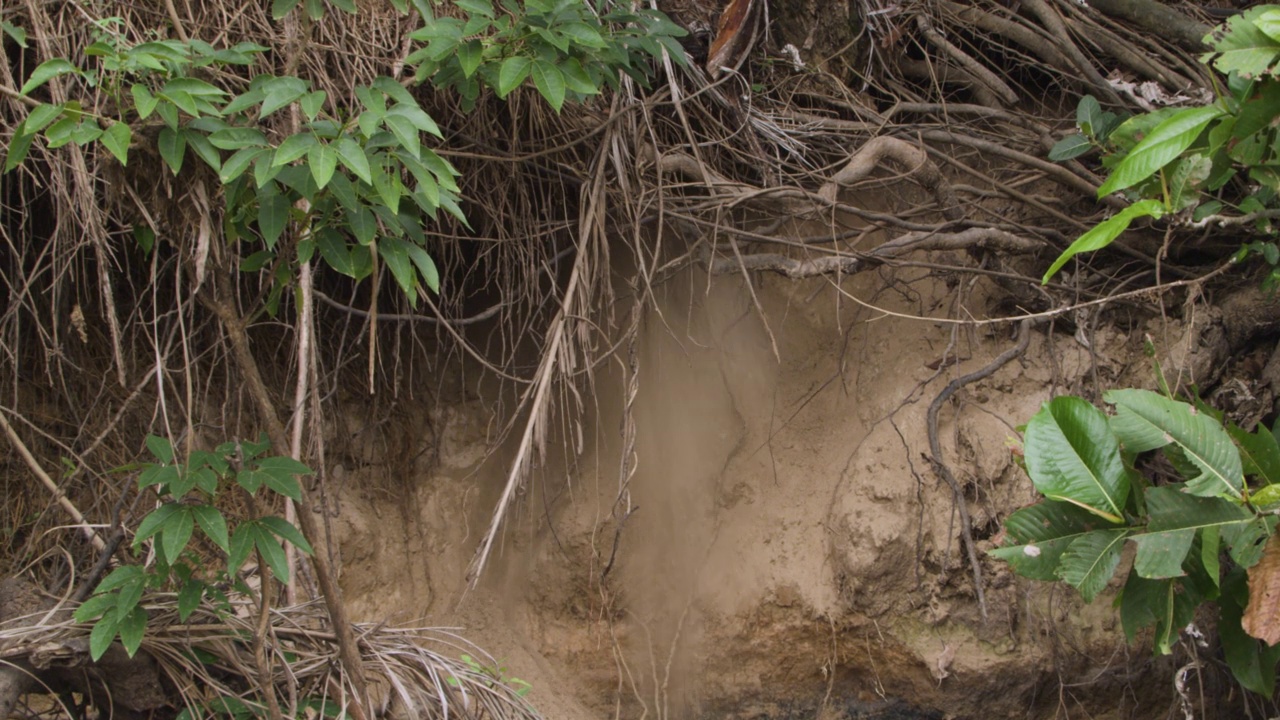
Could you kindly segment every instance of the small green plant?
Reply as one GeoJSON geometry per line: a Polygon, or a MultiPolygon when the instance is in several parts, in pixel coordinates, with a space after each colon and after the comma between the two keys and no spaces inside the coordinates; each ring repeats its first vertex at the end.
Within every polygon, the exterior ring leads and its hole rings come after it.
{"type": "MultiPolygon", "coordinates": [[[[182,173],[192,155],[218,176],[226,209],[223,231],[229,244],[251,243],[239,266],[243,272],[271,271],[273,283],[265,305],[273,316],[299,264],[318,256],[333,270],[359,281],[373,274],[379,259],[414,306],[424,291],[439,292],[440,278],[424,229],[436,221],[441,209],[466,226],[455,168],[426,143],[445,140],[441,129],[402,82],[386,76],[354,89],[357,107],[341,106],[301,77],[260,73],[246,83],[233,73],[270,49],[247,42],[220,49],[202,40],[131,43],[117,32],[118,18],[97,21],[98,39],[85,49],[85,67],[59,56],[37,66],[19,91],[25,97],[60,77],[76,78],[81,86],[106,97],[90,104],[75,100],[39,103],[15,129],[3,170],[12,171],[26,159],[35,140],[43,136],[47,149],[98,144],[125,167],[141,142],[150,143],[174,176],[182,173]],[[281,135],[271,117],[295,107],[304,121],[297,131],[281,135]],[[85,106],[114,108],[112,117],[87,113],[85,106]]],[[[655,10],[595,9],[579,0],[504,0],[499,13],[488,0],[459,0],[456,5],[468,18],[434,17],[429,1],[413,0],[412,7],[425,23],[410,38],[427,43],[407,58],[418,80],[457,90],[470,108],[484,85],[504,97],[530,78],[540,94],[558,113],[566,101],[581,100],[619,82],[619,72],[644,83],[650,71],[647,59],[667,54],[677,62],[686,62],[677,38],[686,32],[655,10]]],[[[320,0],[274,0],[272,11],[277,20],[301,7],[312,20],[323,18],[327,5],[320,0]]],[[[158,229],[142,224],[132,229],[142,251],[151,253],[158,229]]],[[[357,12],[354,0],[327,0],[344,12],[357,12]]],[[[392,0],[399,12],[410,12],[409,0],[392,0]]],[[[21,29],[5,25],[6,34],[21,40],[21,29]]]]}
{"type": "Polygon", "coordinates": [[[1251,432],[1223,423],[1210,409],[1146,390],[1126,389],[1107,392],[1104,398],[1116,411],[1109,416],[1082,398],[1058,397],[1046,404],[1025,427],[1024,456],[1027,473],[1044,500],[1010,515],[1005,521],[1003,546],[990,552],[1026,578],[1064,582],[1077,589],[1086,601],[1092,601],[1114,576],[1125,543],[1135,544],[1134,560],[1117,601],[1123,626],[1131,642],[1139,628],[1154,626],[1156,653],[1168,653],[1199,605],[1216,600],[1220,611],[1218,627],[1226,658],[1237,679],[1248,689],[1267,695],[1273,693],[1280,646],[1270,647],[1245,633],[1241,620],[1251,600],[1245,574],[1257,566],[1276,527],[1280,501],[1280,425],[1251,432]],[[1153,483],[1134,466],[1141,456],[1158,450],[1181,476],[1178,482],[1153,483]]]}
{"type": "Polygon", "coordinates": [[[1082,235],[1059,256],[1042,278],[1046,282],[1075,255],[1107,247],[1137,219],[1171,217],[1181,223],[1200,224],[1225,220],[1250,223],[1265,239],[1243,245],[1236,259],[1257,254],[1272,266],[1264,285],[1272,290],[1280,285],[1280,255],[1271,221],[1274,211],[1280,210],[1280,130],[1275,121],[1280,115],[1280,6],[1257,6],[1231,18],[1204,39],[1211,49],[1200,60],[1226,75],[1225,88],[1220,88],[1219,97],[1207,105],[1183,108],[1165,108],[1125,118],[1103,111],[1095,97],[1083,97],[1077,111],[1077,132],[1063,139],[1050,151],[1050,160],[1065,161],[1100,149],[1107,178],[1099,190],[1099,198],[1120,191],[1133,203],[1082,235]]]}
{"type": "Polygon", "coordinates": [[[420,80],[429,79],[435,86],[456,88],[468,108],[474,104],[483,85],[492,88],[502,98],[531,77],[538,92],[558,112],[566,100],[578,101],[600,93],[605,86],[617,88],[619,70],[641,84],[648,84],[648,57],[661,58],[664,51],[679,64],[688,63],[678,39],[688,33],[659,11],[620,3],[593,7],[582,0],[501,0],[497,9],[490,0],[456,0],[455,5],[465,13],[465,18],[442,17],[430,22],[410,36],[426,44],[406,58],[420,80]]]}
{"type": "MultiPolygon", "coordinates": [[[[521,679],[506,675],[507,668],[499,666],[488,666],[481,663],[469,654],[462,654],[461,659],[466,666],[473,672],[491,679],[491,684],[504,686],[512,689],[518,697],[524,697],[531,691],[532,687],[530,683],[521,679]]],[[[463,683],[456,677],[450,677],[445,680],[451,687],[461,687],[463,683]]]]}
{"type": "Polygon", "coordinates": [[[120,566],[101,581],[90,598],[75,611],[76,621],[95,623],[90,635],[90,655],[97,661],[117,637],[130,657],[136,653],[144,637],[148,615],[140,603],[145,590],[176,589],[179,618],[184,622],[206,596],[225,608],[229,600],[219,586],[221,580],[247,591],[237,576],[253,550],[259,553],[267,566],[259,569],[265,583],[274,578],[287,582],[290,572],[282,539],[308,555],[313,551],[298,528],[278,517],[266,516],[239,521],[231,532],[226,518],[213,504],[220,493],[235,485],[253,498],[261,489],[297,500],[302,496],[297,476],[313,473],[308,467],[288,457],[263,456],[270,446],[266,440],[223,443],[212,451],[193,451],[184,463],[177,460],[170,440],[149,434],[145,444],[157,462],[145,464],[137,477],[140,490],[152,489],[159,505],[139,523],[132,547],[136,556],[141,553],[144,543],[150,540],[154,549],[154,564],[120,566]],[[226,566],[212,573],[196,571],[203,565],[190,543],[197,531],[227,557],[226,566]]]}

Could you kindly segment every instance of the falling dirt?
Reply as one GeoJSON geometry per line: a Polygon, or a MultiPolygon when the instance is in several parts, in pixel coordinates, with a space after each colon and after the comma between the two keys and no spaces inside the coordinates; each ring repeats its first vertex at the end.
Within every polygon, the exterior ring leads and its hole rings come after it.
{"type": "MultiPolygon", "coordinates": [[[[928,318],[994,314],[980,287],[957,306],[957,287],[922,270],[883,270],[842,282],[718,279],[691,272],[663,285],[634,350],[640,388],[630,418],[623,412],[626,385],[620,364],[600,370],[582,425],[568,423],[524,494],[485,577],[474,590],[465,586],[466,569],[508,470],[502,446],[487,452],[495,418],[490,401],[459,385],[452,399],[429,417],[399,419],[398,439],[352,456],[338,474],[334,532],[341,538],[342,585],[362,619],[455,627],[491,652],[505,675],[532,683],[531,699],[548,718],[843,718],[1162,717],[1176,706],[1174,659],[1152,659],[1146,647],[1126,645],[1108,594],[1090,606],[1063,590],[1016,578],[999,563],[983,557],[984,619],[951,490],[930,464],[926,428],[927,406],[950,379],[984,366],[1014,343],[1009,325],[960,326],[928,318]],[[627,423],[635,422],[636,473],[628,479],[620,464],[627,423]]],[[[979,552],[991,547],[1002,517],[1035,498],[1016,462],[1017,428],[1054,392],[1096,392],[1099,383],[1147,382],[1141,327],[1122,333],[1103,324],[1087,338],[1071,328],[1045,325],[1035,330],[1027,353],[981,382],[964,387],[940,417],[943,457],[961,485],[979,552]]],[[[352,417],[332,431],[352,439],[370,425],[352,417]]]]}

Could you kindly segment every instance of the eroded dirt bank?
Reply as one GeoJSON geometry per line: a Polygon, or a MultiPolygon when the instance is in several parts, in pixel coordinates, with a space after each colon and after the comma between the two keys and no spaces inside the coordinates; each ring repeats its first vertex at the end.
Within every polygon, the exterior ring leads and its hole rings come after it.
{"type": "MultiPolygon", "coordinates": [[[[1010,325],[965,327],[907,317],[955,314],[955,288],[904,269],[848,280],[842,289],[880,308],[861,307],[825,283],[754,279],[761,314],[743,282],[687,275],[660,288],[659,312],[649,313],[634,356],[640,379],[634,405],[635,473],[629,480],[620,465],[627,425],[625,376],[619,367],[601,368],[585,425],[566,424],[559,442],[582,445],[577,459],[540,467],[481,587],[464,593],[465,570],[507,469],[501,449],[486,458],[484,444],[491,420],[485,399],[459,391],[459,401],[429,418],[403,418],[376,431],[354,417],[340,430],[367,444],[343,469],[340,515],[344,588],[364,619],[458,626],[503,662],[507,674],[533,683],[532,698],[548,718],[1163,717],[1178,704],[1172,677],[1186,657],[1152,659],[1144,646],[1126,647],[1109,595],[1086,607],[1072,593],[1014,578],[1001,564],[982,558],[984,619],[950,489],[930,463],[926,416],[929,404],[948,380],[986,365],[1015,341],[1010,325]]],[[[1119,382],[1147,384],[1150,372],[1140,348],[1144,329],[1163,339],[1180,336],[1178,320],[1152,320],[1123,334],[1103,323],[1087,337],[1070,327],[1037,326],[1024,356],[960,391],[939,416],[942,454],[961,486],[979,552],[990,547],[1002,516],[1033,499],[1029,482],[1015,464],[1016,428],[1054,392],[1088,392],[1119,382]]],[[[986,298],[976,291],[963,304],[975,316],[987,315],[986,298]]]]}

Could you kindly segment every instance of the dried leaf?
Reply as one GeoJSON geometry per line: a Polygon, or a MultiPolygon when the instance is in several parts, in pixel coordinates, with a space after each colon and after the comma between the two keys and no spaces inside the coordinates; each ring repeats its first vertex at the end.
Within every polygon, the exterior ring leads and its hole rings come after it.
{"type": "Polygon", "coordinates": [[[1265,642],[1269,645],[1276,645],[1280,640],[1280,542],[1273,536],[1268,542],[1261,561],[1248,570],[1249,601],[1241,622],[1243,629],[1251,636],[1265,642]]]}
{"type": "Polygon", "coordinates": [[[758,7],[756,0],[731,0],[721,15],[716,35],[709,52],[707,63],[708,73],[713,77],[717,77],[723,68],[734,68],[739,66],[752,47],[756,38],[758,7]]]}

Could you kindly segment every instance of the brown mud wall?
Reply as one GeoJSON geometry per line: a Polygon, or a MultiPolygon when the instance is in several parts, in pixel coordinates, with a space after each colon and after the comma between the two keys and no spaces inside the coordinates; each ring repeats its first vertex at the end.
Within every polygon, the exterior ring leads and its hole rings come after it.
{"type": "MultiPolygon", "coordinates": [[[[981,560],[987,618],[982,617],[951,491],[927,460],[926,411],[949,379],[984,366],[1015,342],[1010,325],[962,326],[922,318],[989,314],[988,299],[974,290],[957,313],[955,286],[917,270],[883,270],[842,283],[753,278],[761,315],[743,279],[687,274],[664,285],[635,348],[640,385],[634,408],[637,462],[628,501],[618,504],[625,386],[618,365],[600,370],[582,426],[566,422],[560,436],[582,453],[563,453],[539,467],[480,587],[466,591],[464,574],[507,470],[502,449],[485,454],[492,419],[486,399],[459,389],[456,401],[428,418],[398,420],[400,440],[371,443],[338,472],[342,583],[358,614],[366,619],[457,626],[501,660],[507,674],[533,683],[531,697],[548,718],[1163,717],[1177,705],[1172,676],[1185,658],[1153,659],[1144,646],[1126,647],[1110,592],[1088,607],[1068,590],[1016,579],[999,562],[981,560]]],[[[1047,325],[1035,329],[1027,353],[982,382],[963,388],[942,412],[939,430],[944,457],[962,488],[979,550],[989,548],[1005,514],[1034,500],[1030,483],[1015,463],[1016,431],[1053,392],[1092,392],[1119,382],[1150,384],[1150,367],[1141,352],[1142,327],[1121,333],[1103,324],[1088,337],[1047,325]]],[[[1178,321],[1152,319],[1156,337],[1181,337],[1178,321]]],[[[334,430],[363,438],[359,417],[334,430]]]]}

